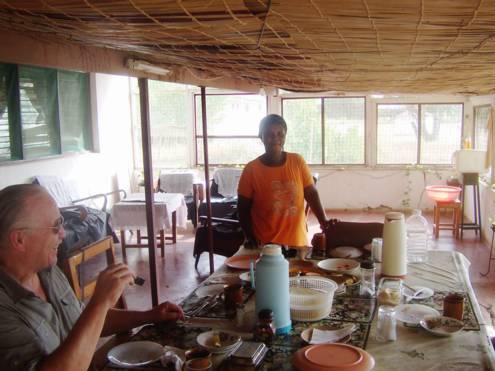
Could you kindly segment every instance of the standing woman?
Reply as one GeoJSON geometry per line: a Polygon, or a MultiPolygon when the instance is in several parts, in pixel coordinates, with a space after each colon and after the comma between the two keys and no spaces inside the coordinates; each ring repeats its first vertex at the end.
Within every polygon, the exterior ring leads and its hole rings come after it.
{"type": "Polygon", "coordinates": [[[287,126],[285,121],[280,115],[270,114],[261,120],[259,130],[259,136],[265,147],[265,153],[247,164],[241,176],[238,188],[238,209],[240,223],[246,238],[245,246],[254,248],[267,243],[274,243],[291,247],[302,248],[308,245],[306,219],[304,208],[304,200],[306,200],[319,222],[323,231],[330,222],[327,219],[310,171],[304,160],[299,154],[286,152],[283,149],[287,132],[287,126]]]}

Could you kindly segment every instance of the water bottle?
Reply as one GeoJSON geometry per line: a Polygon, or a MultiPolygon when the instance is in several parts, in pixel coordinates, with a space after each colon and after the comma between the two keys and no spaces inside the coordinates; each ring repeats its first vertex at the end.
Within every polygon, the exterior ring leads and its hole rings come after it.
{"type": "Polygon", "coordinates": [[[256,308],[256,314],[259,315],[260,311],[269,309],[273,312],[274,320],[274,325],[277,334],[283,334],[288,333],[291,329],[289,286],[289,262],[282,256],[281,246],[272,244],[264,246],[260,259],[256,262],[255,284],[256,290],[255,294],[256,308]]]}
{"type": "Polygon", "coordinates": [[[427,221],[421,214],[421,210],[415,209],[410,217],[406,219],[407,242],[407,254],[408,262],[414,263],[417,262],[423,262],[427,261],[428,241],[428,234],[429,226],[427,221]]]}

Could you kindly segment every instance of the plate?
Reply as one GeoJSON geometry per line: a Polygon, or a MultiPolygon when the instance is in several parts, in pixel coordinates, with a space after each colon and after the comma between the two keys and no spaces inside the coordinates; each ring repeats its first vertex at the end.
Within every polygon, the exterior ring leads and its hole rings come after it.
{"type": "Polygon", "coordinates": [[[335,248],[330,251],[330,256],[336,258],[357,258],[361,256],[363,254],[361,250],[355,247],[349,246],[341,246],[336,248],[335,248]]]}
{"type": "Polygon", "coordinates": [[[348,344],[334,343],[329,344],[323,344],[307,346],[297,350],[292,359],[293,364],[298,370],[313,371],[329,371],[333,370],[366,371],[371,370],[375,364],[374,358],[366,351],[348,344]]]}
{"type": "Polygon", "coordinates": [[[196,339],[198,344],[213,353],[225,353],[237,346],[241,340],[240,336],[235,333],[224,331],[214,331],[212,330],[199,334],[196,339]],[[219,346],[214,343],[219,341],[219,346]]]}
{"type": "Polygon", "coordinates": [[[211,285],[207,285],[198,287],[195,291],[195,295],[200,298],[208,296],[212,296],[218,294],[224,290],[224,284],[213,284],[211,285]]]}
{"type": "Polygon", "coordinates": [[[326,271],[340,272],[352,274],[357,271],[357,268],[361,265],[357,261],[349,259],[333,258],[329,259],[325,259],[317,263],[318,267],[326,271]]]}
{"type": "Polygon", "coordinates": [[[149,341],[135,341],[118,345],[110,350],[107,355],[108,360],[117,365],[122,366],[137,366],[146,365],[158,361],[164,353],[164,347],[157,343],[149,341]]]}
{"type": "Polygon", "coordinates": [[[434,293],[434,292],[431,288],[420,286],[410,286],[414,291],[410,290],[409,288],[405,287],[403,292],[405,297],[409,300],[412,300],[412,295],[416,292],[421,289],[423,289],[415,298],[414,300],[418,300],[425,299],[431,297],[434,293]]]}
{"type": "Polygon", "coordinates": [[[225,260],[225,264],[229,267],[235,269],[249,270],[250,268],[250,263],[253,259],[256,263],[256,260],[261,256],[258,254],[256,255],[235,255],[225,260]]]}
{"type": "Polygon", "coordinates": [[[425,316],[420,322],[421,327],[433,334],[439,336],[451,336],[457,333],[462,330],[464,326],[463,322],[453,318],[442,316],[425,316]]]}
{"type": "MultiPolygon", "coordinates": [[[[335,341],[324,341],[320,343],[347,343],[351,338],[352,333],[355,329],[355,325],[350,325],[342,327],[338,326],[326,325],[315,327],[320,330],[329,331],[333,332],[336,336],[340,337],[335,341]]],[[[311,339],[314,328],[310,327],[301,332],[301,337],[306,343],[310,344],[311,339]]],[[[318,344],[317,342],[312,344],[318,344]]]]}
{"type": "Polygon", "coordinates": [[[434,315],[439,316],[440,314],[438,311],[431,307],[425,305],[417,304],[404,304],[397,306],[395,316],[398,320],[407,324],[418,325],[422,319],[426,316],[430,315],[434,315]]]}
{"type": "Polygon", "coordinates": [[[221,274],[215,275],[211,277],[208,279],[207,284],[211,285],[212,284],[232,284],[239,283],[239,279],[237,275],[234,273],[230,274],[221,274]]]}

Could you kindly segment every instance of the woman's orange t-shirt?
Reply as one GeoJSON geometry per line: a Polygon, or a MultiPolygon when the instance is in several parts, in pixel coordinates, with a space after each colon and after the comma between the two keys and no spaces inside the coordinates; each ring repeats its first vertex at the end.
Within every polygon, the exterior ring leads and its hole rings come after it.
{"type": "Polygon", "coordinates": [[[247,164],[240,178],[238,189],[238,194],[252,200],[251,217],[254,235],[264,244],[269,242],[291,246],[308,246],[306,220],[304,210],[304,188],[313,184],[313,179],[310,171],[304,160],[300,155],[293,153],[287,153],[285,165],[275,167],[265,166],[258,158],[247,164]]]}

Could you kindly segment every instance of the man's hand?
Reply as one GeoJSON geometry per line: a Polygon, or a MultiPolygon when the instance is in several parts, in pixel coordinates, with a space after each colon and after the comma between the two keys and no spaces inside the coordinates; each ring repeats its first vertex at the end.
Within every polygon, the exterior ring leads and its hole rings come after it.
{"type": "Polygon", "coordinates": [[[125,264],[121,263],[110,265],[110,266],[99,274],[94,293],[91,300],[97,303],[101,303],[106,305],[108,309],[112,308],[118,300],[126,286],[134,282],[134,275],[125,264]]]}
{"type": "Polygon", "coordinates": [[[180,320],[184,320],[184,314],[181,308],[177,305],[166,301],[151,309],[151,313],[153,320],[153,322],[174,321],[180,320]]]}

